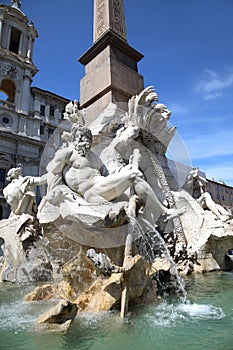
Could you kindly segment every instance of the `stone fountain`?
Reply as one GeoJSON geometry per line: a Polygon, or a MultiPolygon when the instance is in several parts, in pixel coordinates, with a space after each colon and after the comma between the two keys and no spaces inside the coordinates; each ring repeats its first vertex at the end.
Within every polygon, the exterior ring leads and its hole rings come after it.
{"type": "Polygon", "coordinates": [[[221,207],[215,204],[209,194],[205,192],[206,180],[199,175],[198,169],[191,169],[183,186],[179,186],[169,168],[166,152],[169,144],[175,133],[175,128],[168,125],[171,113],[164,104],[159,103],[158,96],[153,87],[149,87],[129,100],[127,113],[123,111],[115,104],[111,103],[88,129],[85,124],[85,110],[79,110],[76,101],[67,105],[65,114],[66,128],[62,135],[62,144],[51,160],[46,162],[46,149],[42,161],[46,163],[46,173],[40,177],[23,176],[20,166],[9,171],[8,176],[9,183],[4,190],[4,195],[12,210],[10,217],[0,222],[0,232],[2,252],[1,263],[1,280],[13,282],[47,282],[25,297],[26,301],[41,300],[54,298],[59,299],[58,305],[40,317],[39,323],[45,323],[51,328],[66,328],[77,314],[84,311],[93,312],[119,310],[122,318],[126,317],[130,304],[153,302],[160,299],[163,293],[178,293],[184,297],[186,292],[178,273],[186,274],[224,269],[225,252],[233,245],[233,224],[229,214],[221,207]],[[34,187],[47,184],[47,192],[37,208],[35,201],[34,187]]]}

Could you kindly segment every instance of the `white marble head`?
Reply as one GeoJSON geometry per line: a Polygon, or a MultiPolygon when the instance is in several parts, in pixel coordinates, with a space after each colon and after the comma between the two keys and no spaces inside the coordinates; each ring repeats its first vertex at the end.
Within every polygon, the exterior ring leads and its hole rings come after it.
{"type": "Polygon", "coordinates": [[[16,179],[20,177],[21,175],[22,177],[22,169],[20,166],[16,168],[12,168],[8,171],[6,179],[9,181],[13,181],[11,180],[16,179]]]}
{"type": "Polygon", "coordinates": [[[71,132],[73,137],[73,141],[72,143],[76,151],[78,151],[79,155],[80,155],[84,157],[90,151],[92,144],[92,134],[90,129],[85,126],[77,124],[72,127],[72,131],[71,132]]]}

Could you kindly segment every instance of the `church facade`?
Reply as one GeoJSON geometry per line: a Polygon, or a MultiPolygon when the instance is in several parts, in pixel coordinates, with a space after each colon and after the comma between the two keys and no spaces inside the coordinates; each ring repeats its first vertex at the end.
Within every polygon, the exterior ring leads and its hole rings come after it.
{"type": "Polygon", "coordinates": [[[53,132],[62,120],[65,107],[69,100],[52,92],[43,90],[37,87],[32,87],[33,78],[38,71],[37,67],[33,64],[33,53],[34,43],[38,35],[37,31],[34,25],[22,11],[20,1],[11,1],[11,5],[6,5],[0,4],[0,219],[7,217],[9,213],[9,209],[5,201],[2,191],[6,183],[6,174],[9,169],[16,166],[21,165],[23,170],[23,174],[35,176],[39,175],[40,160],[45,145],[50,137],[53,139],[54,147],[58,147],[60,140],[57,136],[53,138],[53,132]]]}

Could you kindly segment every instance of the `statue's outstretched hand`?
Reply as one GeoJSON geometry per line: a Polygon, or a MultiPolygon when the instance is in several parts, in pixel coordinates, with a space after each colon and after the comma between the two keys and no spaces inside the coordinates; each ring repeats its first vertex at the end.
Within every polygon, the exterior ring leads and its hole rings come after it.
{"type": "Polygon", "coordinates": [[[185,210],[185,208],[181,208],[177,209],[176,208],[172,209],[167,209],[166,215],[167,215],[165,219],[164,218],[164,222],[168,222],[168,221],[177,217],[179,217],[184,214],[185,210]]]}

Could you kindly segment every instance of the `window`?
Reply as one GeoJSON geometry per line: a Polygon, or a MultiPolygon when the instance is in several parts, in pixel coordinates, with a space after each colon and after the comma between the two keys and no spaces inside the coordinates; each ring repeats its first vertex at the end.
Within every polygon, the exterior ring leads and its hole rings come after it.
{"type": "Polygon", "coordinates": [[[220,199],[220,195],[218,193],[216,197],[219,201],[220,199]]]}
{"type": "Polygon", "coordinates": [[[48,135],[49,137],[53,134],[54,130],[53,128],[48,128],[48,135]]]}
{"type": "Polygon", "coordinates": [[[6,170],[7,169],[0,169],[0,189],[3,189],[5,186],[6,170]]]}
{"type": "MultiPolygon", "coordinates": [[[[11,103],[14,103],[16,90],[16,86],[15,86],[14,82],[9,79],[3,79],[1,83],[0,90],[8,97],[4,99],[4,100],[11,103]]],[[[11,108],[7,103],[4,107],[11,108]]]]}
{"type": "Polygon", "coordinates": [[[4,101],[6,101],[8,97],[8,96],[4,91],[0,91],[0,98],[1,102],[4,101]]]}
{"type": "Polygon", "coordinates": [[[54,117],[54,114],[55,110],[54,106],[50,106],[50,116],[54,117]]]}
{"type": "Polygon", "coordinates": [[[45,105],[40,105],[40,115],[43,116],[45,115],[45,105]]]}
{"type": "Polygon", "coordinates": [[[45,129],[44,125],[41,124],[40,127],[40,135],[44,135],[45,129]]]}
{"type": "Polygon", "coordinates": [[[10,120],[8,119],[10,118],[4,117],[3,116],[2,121],[4,124],[9,124],[10,120]]]}
{"type": "Polygon", "coordinates": [[[10,39],[9,50],[17,54],[18,54],[19,48],[19,44],[21,32],[17,28],[13,27],[11,29],[11,35],[10,39]]]}
{"type": "Polygon", "coordinates": [[[222,199],[224,202],[225,197],[224,199],[224,195],[222,195],[222,199]]]}

